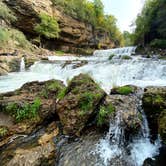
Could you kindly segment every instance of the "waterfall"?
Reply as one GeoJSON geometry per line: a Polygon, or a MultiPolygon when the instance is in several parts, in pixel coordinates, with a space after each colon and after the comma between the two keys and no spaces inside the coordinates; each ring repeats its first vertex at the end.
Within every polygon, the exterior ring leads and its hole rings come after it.
{"type": "Polygon", "coordinates": [[[111,55],[112,54],[119,55],[123,55],[121,56],[126,55],[132,56],[130,55],[135,54],[136,47],[130,46],[132,47],[125,47],[112,49],[104,50],[97,50],[94,52],[94,56],[101,56],[99,57],[103,56],[107,57],[111,55]]]}
{"type": "Polygon", "coordinates": [[[24,72],[25,70],[25,61],[24,57],[21,58],[20,67],[20,72],[24,72]]]}
{"type": "Polygon", "coordinates": [[[128,140],[130,141],[125,140],[125,134],[122,115],[123,111],[118,109],[115,117],[114,120],[110,119],[110,125],[109,130],[105,137],[106,138],[101,139],[98,145],[97,146],[96,153],[99,154],[103,162],[103,165],[107,166],[111,165],[112,166],[125,166],[123,165],[132,166],[142,166],[145,159],[150,158],[154,156],[159,154],[159,149],[161,145],[159,139],[157,139],[155,143],[151,143],[149,129],[147,119],[144,112],[141,107],[142,103],[140,96],[137,99],[137,110],[135,111],[139,111],[142,115],[142,122],[140,130],[137,135],[136,135],[128,140]]]}

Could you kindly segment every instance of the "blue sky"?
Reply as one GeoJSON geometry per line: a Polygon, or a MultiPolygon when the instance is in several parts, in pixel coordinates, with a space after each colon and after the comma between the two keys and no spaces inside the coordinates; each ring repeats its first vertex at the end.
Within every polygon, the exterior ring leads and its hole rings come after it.
{"type": "Polygon", "coordinates": [[[105,7],[105,13],[112,14],[116,17],[118,21],[117,20],[117,25],[118,25],[121,31],[127,30],[129,31],[131,30],[130,26],[132,22],[133,21],[134,21],[137,15],[141,10],[144,2],[144,0],[102,0],[103,3],[105,7]]]}

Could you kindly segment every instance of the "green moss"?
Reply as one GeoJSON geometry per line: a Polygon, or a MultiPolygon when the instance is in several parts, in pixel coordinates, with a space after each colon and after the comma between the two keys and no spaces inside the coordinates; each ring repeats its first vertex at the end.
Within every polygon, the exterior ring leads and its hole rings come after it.
{"type": "Polygon", "coordinates": [[[128,60],[133,59],[131,57],[127,55],[124,55],[120,58],[124,60],[128,60]]]}
{"type": "Polygon", "coordinates": [[[152,103],[152,96],[144,96],[143,99],[143,103],[146,105],[151,105],[152,103]]]}
{"type": "Polygon", "coordinates": [[[0,126],[0,137],[3,137],[7,135],[8,131],[8,129],[6,127],[0,126]]]}
{"type": "Polygon", "coordinates": [[[101,125],[105,124],[106,121],[108,116],[109,116],[115,112],[115,107],[111,104],[107,105],[109,106],[101,106],[100,109],[99,114],[98,112],[97,123],[98,126],[103,126],[101,125]]]}
{"type": "Polygon", "coordinates": [[[124,87],[120,87],[116,89],[117,92],[122,95],[127,95],[131,93],[133,93],[134,90],[133,89],[131,86],[122,86],[124,87]]]}
{"type": "Polygon", "coordinates": [[[64,98],[67,92],[67,88],[64,88],[58,93],[57,98],[61,100],[62,99],[64,98]]]}
{"type": "Polygon", "coordinates": [[[109,60],[113,60],[112,59],[115,55],[116,54],[112,54],[109,56],[109,60]]]}
{"type": "Polygon", "coordinates": [[[164,101],[164,100],[162,96],[161,95],[158,95],[154,96],[153,100],[154,104],[160,105],[165,102],[164,101]]]}

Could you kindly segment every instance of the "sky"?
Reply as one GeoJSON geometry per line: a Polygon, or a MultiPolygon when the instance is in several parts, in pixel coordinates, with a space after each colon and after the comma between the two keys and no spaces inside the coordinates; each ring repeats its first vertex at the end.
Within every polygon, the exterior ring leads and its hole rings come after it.
{"type": "Polygon", "coordinates": [[[144,2],[144,0],[102,0],[103,3],[105,8],[105,12],[106,14],[110,14],[114,15],[117,19],[117,24],[121,31],[123,32],[125,30],[130,31],[133,29],[130,26],[134,20],[135,20],[137,15],[141,10],[143,6],[144,2]]]}

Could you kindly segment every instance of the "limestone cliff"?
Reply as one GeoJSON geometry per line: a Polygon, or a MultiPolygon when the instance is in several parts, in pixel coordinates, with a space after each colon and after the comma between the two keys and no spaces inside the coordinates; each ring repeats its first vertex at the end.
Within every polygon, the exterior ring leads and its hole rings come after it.
{"type": "Polygon", "coordinates": [[[46,13],[46,14],[56,18],[58,21],[61,30],[60,37],[59,39],[54,40],[50,40],[44,39],[43,44],[46,48],[53,49],[58,49],[66,51],[73,51],[75,52],[84,48],[96,48],[99,46],[102,48],[109,48],[114,46],[114,45],[109,38],[107,33],[101,30],[94,30],[92,26],[92,25],[82,22],[71,17],[67,15],[60,11],[57,7],[52,4],[51,0],[4,0],[4,1],[7,5],[15,14],[17,18],[17,20],[14,24],[15,27],[18,28],[26,34],[29,39],[34,39],[37,35],[34,30],[35,25],[40,21],[39,17],[40,13],[46,13]]]}

